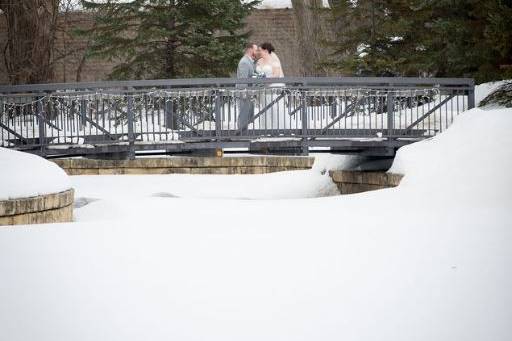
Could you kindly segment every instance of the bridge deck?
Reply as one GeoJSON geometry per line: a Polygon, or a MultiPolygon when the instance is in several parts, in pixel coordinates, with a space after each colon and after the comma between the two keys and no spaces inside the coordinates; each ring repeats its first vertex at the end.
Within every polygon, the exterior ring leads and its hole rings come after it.
{"type": "MultiPolygon", "coordinates": [[[[165,154],[178,154],[221,149],[244,151],[249,153],[282,154],[304,154],[304,142],[300,140],[285,139],[272,141],[268,141],[264,140],[253,140],[225,141],[221,142],[211,141],[178,142],[168,143],[135,143],[131,145],[127,142],[117,143],[85,144],[53,145],[46,147],[44,156],[48,157],[111,154],[126,154],[133,151],[137,153],[145,153],[149,152],[165,154]]],[[[371,156],[394,155],[396,149],[419,140],[412,139],[402,140],[382,141],[343,139],[338,140],[311,140],[307,144],[311,151],[318,150],[329,150],[337,153],[366,155],[371,156]]],[[[41,154],[39,149],[32,146],[19,146],[18,150],[41,154]]]]}

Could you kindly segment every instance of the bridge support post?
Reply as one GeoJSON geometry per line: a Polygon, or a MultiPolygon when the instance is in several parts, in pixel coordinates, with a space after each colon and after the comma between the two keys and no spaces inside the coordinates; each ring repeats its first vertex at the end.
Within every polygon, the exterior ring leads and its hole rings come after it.
{"type": "Polygon", "coordinates": [[[391,140],[394,133],[394,97],[392,93],[388,91],[387,98],[387,122],[388,136],[388,140],[391,140]]]}
{"type": "Polygon", "coordinates": [[[470,90],[468,90],[468,109],[472,109],[475,108],[475,96],[474,85],[473,88],[470,90]]]}
{"type": "Polygon", "coordinates": [[[129,95],[128,94],[127,101],[127,111],[128,131],[129,149],[128,156],[131,160],[135,159],[135,152],[134,145],[135,141],[134,130],[133,131],[134,126],[134,122],[133,101],[133,96],[129,95]]]}
{"type": "Polygon", "coordinates": [[[82,129],[84,126],[85,128],[86,123],[87,109],[87,101],[84,99],[83,98],[80,102],[80,121],[82,129]]]}
{"type": "Polygon", "coordinates": [[[39,97],[36,105],[37,115],[36,115],[38,122],[39,141],[40,147],[40,156],[45,157],[46,155],[46,145],[45,147],[46,140],[45,135],[46,135],[44,118],[43,117],[43,106],[42,99],[40,98],[39,97]]]}
{"type": "Polygon", "coordinates": [[[215,98],[214,110],[215,120],[215,126],[216,142],[220,142],[222,131],[222,124],[223,120],[222,115],[222,103],[221,98],[222,94],[219,90],[215,90],[213,91],[213,95],[215,98]]]}
{"type": "Polygon", "coordinates": [[[337,115],[337,100],[335,96],[333,96],[330,100],[330,116],[333,120],[337,115]]]}
{"type": "Polygon", "coordinates": [[[309,148],[307,143],[308,125],[307,104],[306,92],[305,91],[301,91],[301,110],[302,132],[302,155],[308,155],[309,153],[309,148]]]}
{"type": "Polygon", "coordinates": [[[170,97],[165,97],[164,111],[165,113],[165,127],[169,129],[174,130],[178,129],[178,121],[174,111],[174,102],[173,97],[169,96],[170,97]]]}

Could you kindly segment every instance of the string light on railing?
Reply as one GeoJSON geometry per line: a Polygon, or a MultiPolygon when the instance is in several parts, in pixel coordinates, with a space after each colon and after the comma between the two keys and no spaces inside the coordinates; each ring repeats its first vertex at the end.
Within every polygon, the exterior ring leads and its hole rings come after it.
{"type": "Polygon", "coordinates": [[[440,95],[440,88],[416,89],[383,89],[361,88],[325,89],[304,90],[295,88],[277,87],[269,87],[265,88],[222,89],[180,90],[168,90],[158,89],[151,91],[136,93],[130,93],[96,92],[83,94],[61,93],[48,94],[26,102],[20,103],[21,97],[1,95],[3,111],[25,110],[25,108],[37,109],[37,105],[51,102],[61,108],[68,108],[78,102],[80,107],[85,100],[87,106],[89,102],[105,101],[113,102],[116,107],[128,107],[128,98],[132,98],[135,107],[140,109],[143,101],[147,98],[150,106],[155,107],[161,102],[168,103],[176,101],[181,102],[184,97],[193,102],[211,103],[213,98],[219,95],[226,96],[236,99],[249,99],[255,104],[261,104],[266,95],[274,98],[278,96],[287,96],[289,100],[299,100],[304,96],[311,97],[314,103],[318,99],[322,99],[324,103],[335,103],[340,106],[342,99],[353,101],[374,97],[381,98],[390,95],[396,99],[404,97],[409,98],[424,96],[430,98],[440,95]]]}

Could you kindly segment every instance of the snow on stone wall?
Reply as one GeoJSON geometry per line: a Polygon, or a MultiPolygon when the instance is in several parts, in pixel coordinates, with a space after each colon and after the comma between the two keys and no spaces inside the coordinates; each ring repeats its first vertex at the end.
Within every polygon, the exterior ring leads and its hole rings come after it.
{"type": "Polygon", "coordinates": [[[0,200],[4,200],[42,195],[46,194],[62,192],[71,188],[71,184],[69,178],[63,170],[55,164],[35,155],[30,154],[4,148],[0,148],[0,200]]]}

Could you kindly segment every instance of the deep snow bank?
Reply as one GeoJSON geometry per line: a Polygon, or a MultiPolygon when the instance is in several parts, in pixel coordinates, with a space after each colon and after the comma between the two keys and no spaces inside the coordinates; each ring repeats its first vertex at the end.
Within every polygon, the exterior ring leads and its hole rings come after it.
{"type": "Polygon", "coordinates": [[[0,148],[0,200],[28,197],[60,192],[71,188],[71,183],[66,173],[58,166],[38,156],[4,148],[0,148]]]}
{"type": "Polygon", "coordinates": [[[512,166],[512,135],[509,131],[512,127],[512,109],[496,109],[492,110],[472,109],[458,117],[448,130],[434,138],[403,147],[398,152],[390,172],[404,174],[400,189],[411,188],[416,192],[427,191],[437,191],[445,196],[461,201],[466,195],[477,196],[479,200],[505,200],[509,202],[512,198],[512,178],[509,173],[512,166]]]}
{"type": "MultiPolygon", "coordinates": [[[[421,195],[426,193],[432,196],[439,195],[448,200],[458,201],[473,200],[489,203],[489,200],[498,204],[512,203],[512,178],[509,174],[512,164],[512,135],[510,131],[512,127],[512,108],[476,108],[460,114],[446,131],[430,139],[406,146],[399,149],[390,172],[404,174],[405,178],[401,181],[400,190],[414,193],[421,195]]],[[[475,87],[475,94],[477,104],[507,81],[484,83],[475,87]]]]}

